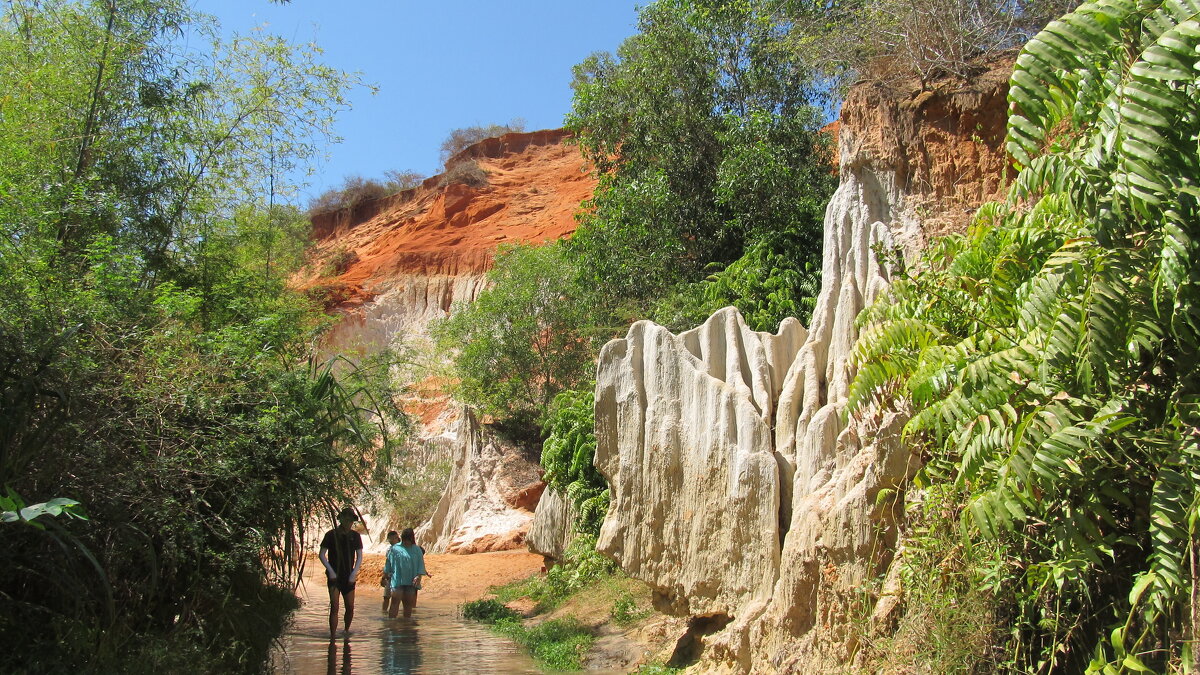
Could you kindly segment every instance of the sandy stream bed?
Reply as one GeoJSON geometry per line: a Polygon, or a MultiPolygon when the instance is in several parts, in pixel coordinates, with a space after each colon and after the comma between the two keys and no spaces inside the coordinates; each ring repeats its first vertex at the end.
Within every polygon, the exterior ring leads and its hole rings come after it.
{"type": "MultiPolygon", "coordinates": [[[[481,598],[486,594],[489,587],[528,577],[543,570],[543,556],[525,551],[501,551],[466,555],[444,554],[426,554],[425,559],[426,567],[432,576],[424,579],[420,597],[421,601],[443,603],[460,603],[481,598]]],[[[358,586],[378,586],[386,556],[379,554],[367,554],[359,575],[358,586]]],[[[319,567],[320,563],[314,558],[311,562],[319,567]]]]}

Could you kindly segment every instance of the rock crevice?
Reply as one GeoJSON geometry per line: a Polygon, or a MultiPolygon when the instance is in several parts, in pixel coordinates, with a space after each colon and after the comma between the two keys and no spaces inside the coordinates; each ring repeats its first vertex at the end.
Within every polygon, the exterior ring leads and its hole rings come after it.
{"type": "Polygon", "coordinates": [[[469,410],[462,409],[452,433],[453,464],[447,485],[430,519],[417,530],[417,541],[431,553],[472,553],[522,548],[533,519],[532,507],[545,484],[540,481],[540,468],[517,448],[504,443],[484,429],[469,410]]]}

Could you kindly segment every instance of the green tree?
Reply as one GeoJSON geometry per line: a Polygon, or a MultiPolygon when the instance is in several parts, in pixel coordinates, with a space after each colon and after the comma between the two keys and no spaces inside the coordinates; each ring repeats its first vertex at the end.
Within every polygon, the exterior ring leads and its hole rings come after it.
{"type": "MultiPolygon", "coordinates": [[[[55,205],[57,238],[76,252],[95,234],[109,234],[137,247],[153,272],[184,262],[200,238],[206,218],[230,216],[227,206],[262,197],[272,200],[293,193],[286,179],[298,165],[313,158],[332,139],[332,114],[347,105],[344,93],[357,79],[319,63],[315,46],[294,46],[270,35],[219,41],[211,22],[176,1],[18,2],[9,3],[4,44],[0,48],[0,76],[21,94],[20,105],[9,105],[1,125],[11,162],[5,163],[3,183],[25,192],[16,204],[55,205]],[[184,53],[176,41],[184,35],[207,48],[184,53]]],[[[38,218],[5,221],[26,227],[38,218]]]]}
{"type": "Polygon", "coordinates": [[[1194,275],[1200,261],[1196,137],[1200,130],[1200,4],[1104,1],[1082,5],[1031,40],[1017,61],[1010,89],[1009,151],[1021,166],[1007,203],[985,205],[969,234],[941,241],[884,301],[866,312],[850,406],[902,399],[916,411],[904,432],[929,453],[918,484],[947,486],[967,495],[963,515],[969,541],[999,541],[1002,558],[987,580],[1012,631],[1006,639],[1008,666],[1017,671],[1165,672],[1179,668],[1197,634],[1195,570],[1198,504],[1197,398],[1200,394],[1200,285],[1194,275]]]}
{"type": "Polygon", "coordinates": [[[345,92],[357,80],[316,62],[316,49],[265,37],[214,42],[215,26],[175,0],[14,1],[0,15],[0,78],[7,94],[0,103],[0,453],[4,506],[43,503],[44,517],[3,521],[0,633],[8,669],[35,672],[91,670],[258,670],[291,602],[309,515],[348,497],[388,439],[379,435],[395,426],[386,392],[354,375],[315,361],[311,348],[327,320],[285,286],[304,250],[303,223],[295,209],[275,203],[291,191],[284,177],[324,146],[345,92]],[[64,497],[78,502],[87,520],[52,517],[64,497]]]}
{"type": "Polygon", "coordinates": [[[586,323],[586,308],[577,300],[582,296],[574,282],[574,271],[558,242],[541,246],[519,245],[498,249],[495,266],[487,276],[491,287],[481,293],[476,301],[459,309],[433,328],[437,339],[446,349],[455,353],[455,370],[460,382],[459,396],[466,402],[526,429],[539,421],[558,392],[577,386],[589,376],[594,346],[579,331],[586,323]]]}
{"type": "Polygon", "coordinates": [[[835,182],[828,161],[829,153],[817,130],[821,123],[819,95],[808,66],[785,48],[788,25],[777,21],[777,3],[765,1],[722,2],[662,0],[640,10],[639,33],[622,44],[615,56],[597,53],[575,68],[575,99],[566,124],[601,177],[594,199],[589,202],[570,245],[586,285],[606,288],[606,305],[624,302],[641,309],[679,284],[702,280],[710,263],[728,265],[742,256],[748,245],[770,232],[788,232],[807,253],[807,262],[819,261],[821,212],[835,182]]]}

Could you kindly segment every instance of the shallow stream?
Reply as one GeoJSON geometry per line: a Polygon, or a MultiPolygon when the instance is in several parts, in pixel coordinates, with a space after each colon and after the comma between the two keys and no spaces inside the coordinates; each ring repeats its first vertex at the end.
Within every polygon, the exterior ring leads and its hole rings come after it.
{"type": "Polygon", "coordinates": [[[330,641],[328,629],[328,596],[325,589],[306,579],[297,592],[302,602],[272,659],[276,672],[301,675],[336,674],[377,675],[499,673],[541,673],[521,647],[482,626],[460,618],[456,605],[419,603],[412,619],[388,619],[381,610],[382,597],[379,587],[360,583],[356,593],[355,613],[349,637],[343,636],[340,625],[336,639],[330,641]]]}

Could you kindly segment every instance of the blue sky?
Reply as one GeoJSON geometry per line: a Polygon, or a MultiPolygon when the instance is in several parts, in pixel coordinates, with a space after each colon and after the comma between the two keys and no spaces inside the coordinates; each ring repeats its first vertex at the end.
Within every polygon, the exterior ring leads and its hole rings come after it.
{"type": "Polygon", "coordinates": [[[224,31],[246,33],[259,27],[293,41],[314,41],[324,49],[326,63],[344,70],[362,72],[365,80],[379,86],[377,95],[361,89],[352,94],[353,109],[339,117],[338,132],[346,140],[330,149],[330,158],[317,166],[308,193],[312,195],[352,174],[379,178],[387,169],[414,170],[429,175],[439,172],[439,146],[451,129],[524,119],[529,130],[560,127],[571,102],[571,67],[596,50],[614,51],[636,28],[636,2],[623,0],[512,0],[508,2],[465,0],[450,2],[399,0],[296,0],[280,6],[264,0],[197,0],[195,8],[218,17],[224,31]]]}

